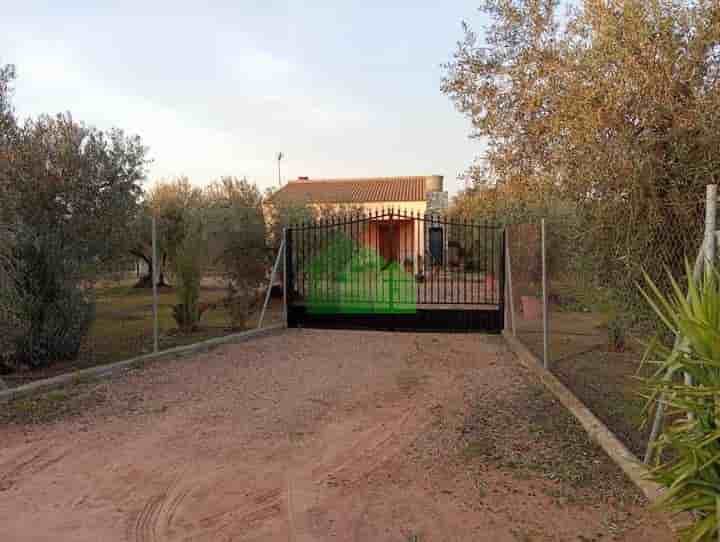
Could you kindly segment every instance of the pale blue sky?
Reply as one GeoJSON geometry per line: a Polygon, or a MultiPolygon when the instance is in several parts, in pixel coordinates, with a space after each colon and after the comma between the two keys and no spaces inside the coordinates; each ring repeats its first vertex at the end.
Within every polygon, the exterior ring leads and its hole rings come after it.
{"type": "Polygon", "coordinates": [[[17,64],[18,76],[14,101],[20,116],[69,110],[77,118],[100,127],[116,126],[140,135],[151,150],[150,179],[185,174],[200,185],[222,175],[246,176],[263,187],[276,183],[276,152],[284,151],[283,178],[440,174],[445,176],[447,188],[454,192],[459,185],[455,178],[482,150],[480,142],[468,139],[469,123],[439,91],[443,62],[449,60],[461,35],[460,21],[466,19],[479,28],[478,0],[412,1],[262,1],[184,2],[180,1],[30,1],[5,3],[0,21],[0,62],[17,64]]]}

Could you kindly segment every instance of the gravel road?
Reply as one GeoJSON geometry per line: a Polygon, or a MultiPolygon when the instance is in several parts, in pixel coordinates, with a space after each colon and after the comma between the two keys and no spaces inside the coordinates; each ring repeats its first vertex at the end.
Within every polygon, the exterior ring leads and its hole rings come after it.
{"type": "Polygon", "coordinates": [[[101,382],[81,383],[40,397],[9,402],[0,416],[0,538],[4,541],[298,541],[483,541],[504,542],[557,541],[671,541],[664,521],[648,512],[640,495],[559,404],[525,372],[499,338],[479,335],[290,330],[241,344],[225,346],[198,356],[154,363],[101,382]]]}

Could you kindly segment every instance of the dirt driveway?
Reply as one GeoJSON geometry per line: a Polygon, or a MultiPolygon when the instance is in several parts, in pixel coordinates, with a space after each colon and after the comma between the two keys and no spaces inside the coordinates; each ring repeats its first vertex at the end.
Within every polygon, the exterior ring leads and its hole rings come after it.
{"type": "Polygon", "coordinates": [[[185,359],[159,363],[98,383],[85,383],[35,399],[10,403],[0,416],[0,538],[4,541],[313,541],[482,541],[502,542],[631,540],[636,542],[671,540],[665,523],[646,512],[641,497],[563,409],[527,375],[496,336],[292,330],[185,359]]]}

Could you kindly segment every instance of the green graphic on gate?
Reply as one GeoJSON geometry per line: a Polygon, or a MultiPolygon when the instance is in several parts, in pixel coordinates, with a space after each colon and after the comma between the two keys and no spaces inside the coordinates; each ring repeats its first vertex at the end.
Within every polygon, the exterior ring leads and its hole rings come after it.
{"type": "Polygon", "coordinates": [[[366,246],[352,239],[341,232],[336,232],[325,241],[322,248],[304,265],[304,272],[308,280],[308,288],[306,303],[308,311],[313,314],[402,314],[415,313],[417,309],[417,286],[414,274],[405,270],[397,261],[387,261],[372,247],[366,246]]]}

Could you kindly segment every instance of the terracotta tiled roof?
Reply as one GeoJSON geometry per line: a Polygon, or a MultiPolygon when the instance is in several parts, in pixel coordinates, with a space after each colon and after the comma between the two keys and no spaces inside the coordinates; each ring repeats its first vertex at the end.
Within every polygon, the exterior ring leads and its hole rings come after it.
{"type": "Polygon", "coordinates": [[[300,179],[289,182],[274,195],[272,199],[276,201],[289,201],[301,203],[335,203],[358,204],[369,202],[398,202],[425,201],[425,177],[419,176],[399,177],[358,178],[336,179],[300,179]]]}

